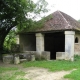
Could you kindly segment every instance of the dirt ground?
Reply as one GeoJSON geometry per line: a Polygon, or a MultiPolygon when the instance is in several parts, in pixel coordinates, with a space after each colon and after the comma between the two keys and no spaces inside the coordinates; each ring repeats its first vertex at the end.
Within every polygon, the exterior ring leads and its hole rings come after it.
{"type": "MultiPolygon", "coordinates": [[[[15,65],[13,64],[11,65],[11,64],[4,64],[2,62],[0,62],[0,66],[3,66],[4,67],[6,66],[6,67],[9,67],[10,66],[10,67],[19,67],[19,69],[21,69],[22,71],[25,71],[26,75],[24,77],[27,78],[28,80],[69,80],[69,79],[64,79],[63,77],[64,77],[64,75],[69,74],[73,71],[73,70],[70,70],[70,71],[65,71],[63,70],[64,71],[50,72],[50,71],[48,71],[48,69],[44,69],[44,68],[30,67],[30,68],[24,68],[19,65],[15,65]]],[[[75,69],[74,70],[75,70],[75,69]]]]}
{"type": "Polygon", "coordinates": [[[66,71],[60,71],[54,72],[50,72],[46,69],[42,68],[38,68],[33,67],[29,68],[26,68],[28,69],[24,71],[28,74],[25,75],[25,79],[26,78],[30,80],[68,80],[70,79],[66,79],[62,78],[65,76],[63,75],[69,74],[74,70],[66,71]]]}

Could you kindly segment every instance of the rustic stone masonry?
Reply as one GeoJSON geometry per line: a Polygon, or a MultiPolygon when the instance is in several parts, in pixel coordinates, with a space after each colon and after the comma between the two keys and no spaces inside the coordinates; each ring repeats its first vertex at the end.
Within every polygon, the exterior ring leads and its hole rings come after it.
{"type": "Polygon", "coordinates": [[[80,44],[79,43],[75,43],[74,47],[75,51],[74,49],[75,55],[80,55],[80,44]]]}
{"type": "Polygon", "coordinates": [[[38,55],[41,55],[42,51],[44,51],[44,35],[41,33],[36,33],[36,50],[38,53],[38,55]]]}
{"type": "Polygon", "coordinates": [[[41,59],[46,60],[50,60],[50,52],[47,51],[43,51],[41,57],[41,59]]]}
{"type": "Polygon", "coordinates": [[[35,60],[43,60],[43,59],[46,60],[50,60],[50,52],[46,51],[42,51],[40,56],[38,51],[24,51],[26,52],[22,53],[26,58],[27,60],[32,61],[34,60],[34,56],[35,58],[35,60]]]}
{"type": "Polygon", "coordinates": [[[19,64],[20,63],[20,59],[18,54],[15,54],[14,57],[14,62],[13,60],[14,64],[19,64]]]}
{"type": "Polygon", "coordinates": [[[13,63],[13,55],[5,54],[3,56],[3,62],[9,64],[9,63],[13,63]]]}
{"type": "Polygon", "coordinates": [[[76,32],[75,36],[75,40],[74,44],[75,42],[74,47],[74,51],[75,55],[80,55],[80,33],[78,32],[76,32]]]}
{"type": "Polygon", "coordinates": [[[69,56],[68,56],[71,61],[74,61],[74,36],[75,38],[74,34],[75,36],[75,31],[65,31],[65,52],[69,53],[69,56]]]}
{"type": "Polygon", "coordinates": [[[56,60],[70,60],[69,55],[69,53],[65,52],[56,52],[56,60]]]}
{"type": "Polygon", "coordinates": [[[38,51],[26,51],[22,53],[19,53],[12,55],[7,54],[3,56],[3,61],[4,63],[8,63],[9,64],[10,63],[19,64],[20,62],[29,61],[42,60],[50,60],[50,52],[46,51],[42,51],[40,56],[38,51]]]}

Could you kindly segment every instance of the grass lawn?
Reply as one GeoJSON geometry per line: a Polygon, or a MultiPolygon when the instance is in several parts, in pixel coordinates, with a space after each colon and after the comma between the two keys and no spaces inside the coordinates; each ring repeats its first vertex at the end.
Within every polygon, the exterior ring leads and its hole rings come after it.
{"type": "Polygon", "coordinates": [[[40,67],[49,69],[51,71],[58,71],[65,70],[78,69],[74,71],[70,74],[63,77],[65,78],[69,78],[75,80],[80,80],[80,56],[75,56],[75,60],[73,62],[69,61],[62,60],[48,61],[41,61],[27,62],[21,64],[25,67],[40,67]]]}
{"type": "Polygon", "coordinates": [[[24,79],[24,76],[26,73],[20,70],[17,69],[19,68],[13,67],[8,67],[10,68],[6,67],[0,67],[0,80],[26,80],[28,79],[24,79]]]}
{"type": "Polygon", "coordinates": [[[69,78],[73,80],[80,80],[80,69],[78,69],[72,72],[70,73],[72,74],[65,75],[64,78],[69,78]]]}
{"type": "Polygon", "coordinates": [[[40,61],[26,62],[22,63],[22,66],[27,67],[40,67],[49,69],[51,71],[56,71],[67,70],[76,69],[80,68],[80,57],[78,56],[76,56],[75,59],[76,60],[72,62],[70,61],[61,60],[57,60],[45,61],[40,61]]]}

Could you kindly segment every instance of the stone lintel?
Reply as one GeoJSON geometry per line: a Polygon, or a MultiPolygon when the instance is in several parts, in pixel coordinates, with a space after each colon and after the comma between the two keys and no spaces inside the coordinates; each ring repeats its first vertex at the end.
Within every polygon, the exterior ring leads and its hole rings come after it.
{"type": "Polygon", "coordinates": [[[65,33],[63,34],[68,35],[75,35],[75,31],[65,31],[65,33]]]}

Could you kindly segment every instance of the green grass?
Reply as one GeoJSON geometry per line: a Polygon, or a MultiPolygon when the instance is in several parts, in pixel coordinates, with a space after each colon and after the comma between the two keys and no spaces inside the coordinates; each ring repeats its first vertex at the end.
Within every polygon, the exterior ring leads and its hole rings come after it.
{"type": "MultiPolygon", "coordinates": [[[[45,68],[49,70],[54,72],[55,71],[67,70],[78,69],[74,71],[70,74],[64,76],[65,78],[69,78],[75,80],[80,80],[80,56],[75,56],[75,59],[72,63],[71,61],[59,60],[45,61],[34,61],[30,62],[32,61],[21,63],[23,67],[27,68],[28,67],[36,67],[45,68]]],[[[28,80],[24,78],[24,77],[26,73],[24,71],[17,69],[19,68],[13,67],[0,67],[0,80],[28,80]]]]}
{"type": "MultiPolygon", "coordinates": [[[[49,69],[51,71],[57,71],[66,70],[70,70],[76,68],[80,68],[80,59],[76,59],[76,57],[74,62],[62,60],[58,60],[54,61],[55,60],[51,61],[40,61],[28,62],[24,62],[22,65],[25,67],[40,67],[49,69]]],[[[79,58],[80,58],[80,57],[79,56],[79,58]]]]}
{"type": "Polygon", "coordinates": [[[80,69],[78,69],[72,72],[70,73],[72,74],[65,75],[64,78],[69,78],[73,80],[80,80],[80,69]]]}
{"type": "Polygon", "coordinates": [[[24,78],[24,77],[26,73],[22,71],[15,67],[8,67],[10,68],[6,67],[0,67],[0,80],[28,80],[24,78]]]}
{"type": "Polygon", "coordinates": [[[18,70],[18,68],[14,67],[0,67],[0,74],[7,71],[11,71],[18,70]]]}
{"type": "Polygon", "coordinates": [[[76,64],[75,65],[76,65],[76,68],[77,70],[71,72],[71,73],[64,76],[64,78],[69,78],[70,80],[80,80],[80,56],[75,56],[75,61],[76,61],[76,64]],[[77,65],[76,65],[77,64],[77,65]]]}
{"type": "Polygon", "coordinates": [[[65,74],[65,78],[69,78],[75,80],[80,80],[80,56],[75,56],[75,60],[73,62],[69,61],[61,60],[57,60],[53,61],[55,60],[51,61],[40,61],[28,62],[24,62],[22,65],[25,67],[37,67],[46,68],[50,70],[51,71],[56,71],[67,70],[78,69],[74,71],[70,74],[66,75],[65,74]]]}

